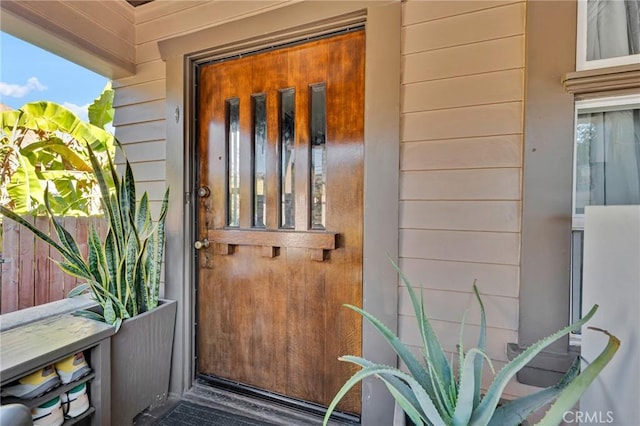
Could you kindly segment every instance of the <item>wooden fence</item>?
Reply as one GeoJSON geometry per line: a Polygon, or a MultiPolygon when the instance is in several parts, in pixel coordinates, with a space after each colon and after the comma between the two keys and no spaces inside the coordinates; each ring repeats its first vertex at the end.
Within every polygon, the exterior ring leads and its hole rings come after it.
{"type": "MultiPolygon", "coordinates": [[[[82,281],[63,273],[53,260],[61,260],[61,256],[47,244],[34,237],[33,233],[24,227],[4,217],[2,221],[3,231],[3,245],[0,249],[2,259],[0,278],[0,313],[11,312],[65,298],[69,291],[82,281]]],[[[102,237],[107,232],[103,217],[87,218],[66,217],[61,219],[64,226],[74,237],[78,243],[81,253],[86,257],[87,249],[87,237],[90,224],[94,225],[102,237]]],[[[26,219],[35,224],[38,229],[55,237],[55,231],[50,228],[50,220],[46,217],[27,217],[26,219]]]]}

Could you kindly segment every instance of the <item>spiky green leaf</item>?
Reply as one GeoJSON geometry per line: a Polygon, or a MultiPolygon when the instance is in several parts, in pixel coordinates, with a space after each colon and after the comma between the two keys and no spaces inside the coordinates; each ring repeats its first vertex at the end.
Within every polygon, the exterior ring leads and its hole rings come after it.
{"type": "Polygon", "coordinates": [[[488,426],[518,425],[522,423],[534,412],[555,400],[564,388],[576,378],[580,371],[580,358],[576,357],[571,367],[563,377],[558,384],[544,389],[540,391],[507,402],[499,406],[494,413],[490,421],[488,426]]]}
{"type": "Polygon", "coordinates": [[[620,345],[620,340],[607,331],[593,327],[589,327],[589,329],[601,332],[607,335],[609,338],[607,345],[595,360],[589,364],[585,370],[566,387],[538,425],[543,426],[551,426],[559,424],[563,419],[563,415],[568,411],[572,409],[586,389],[610,361],[618,350],[620,345]]]}
{"type": "Polygon", "coordinates": [[[91,288],[89,284],[86,283],[78,285],[68,292],[70,293],[67,294],[67,298],[71,298],[79,296],[83,294],[86,294],[91,288]]]}
{"type": "Polygon", "coordinates": [[[101,315],[95,312],[87,310],[79,310],[79,311],[72,312],[74,316],[78,316],[83,317],[102,322],[106,322],[104,317],[101,315]]]}
{"type": "Polygon", "coordinates": [[[103,306],[104,312],[104,318],[106,323],[110,324],[114,324],[114,321],[115,323],[117,317],[114,309],[113,304],[111,299],[107,299],[103,306]]]}
{"type": "Polygon", "coordinates": [[[506,365],[496,376],[487,391],[485,396],[473,414],[470,424],[473,426],[482,426],[488,423],[495,410],[504,389],[511,378],[528,363],[539,353],[550,344],[567,334],[577,330],[590,319],[596,312],[598,305],[594,305],[590,311],[580,320],[571,325],[564,328],[532,345],[506,365]]]}

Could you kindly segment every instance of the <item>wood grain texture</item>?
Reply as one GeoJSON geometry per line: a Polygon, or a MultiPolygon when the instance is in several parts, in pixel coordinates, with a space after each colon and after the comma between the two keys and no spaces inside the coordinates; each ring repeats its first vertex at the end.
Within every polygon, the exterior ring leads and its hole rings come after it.
{"type": "MultiPolygon", "coordinates": [[[[20,246],[19,253],[19,266],[20,276],[19,280],[18,309],[22,309],[28,307],[33,306],[34,302],[34,255],[35,243],[34,238],[29,230],[21,226],[21,229],[19,242],[20,246]]],[[[24,218],[31,223],[35,222],[33,216],[24,218]]]]}
{"type": "Polygon", "coordinates": [[[336,248],[337,233],[333,232],[320,232],[257,230],[246,230],[208,230],[208,237],[211,242],[238,245],[250,245],[280,247],[289,247],[332,250],[336,248]]]}
{"type": "Polygon", "coordinates": [[[3,256],[4,262],[2,265],[2,296],[0,313],[12,312],[18,310],[19,280],[19,268],[15,265],[19,260],[19,255],[20,225],[4,217],[3,222],[3,256]],[[12,246],[15,250],[9,250],[12,246]]]}
{"type": "MultiPolygon", "coordinates": [[[[358,315],[344,308],[344,303],[362,306],[363,154],[364,32],[356,32],[201,67],[199,71],[199,135],[196,154],[199,159],[198,184],[211,188],[211,197],[198,200],[198,238],[208,237],[214,244],[209,248],[198,251],[198,370],[200,374],[216,376],[261,388],[290,397],[327,405],[340,387],[355,371],[353,367],[336,359],[343,354],[361,354],[361,320],[358,315]],[[309,85],[322,82],[327,86],[327,232],[309,231],[310,222],[309,85]],[[295,230],[280,230],[280,168],[279,89],[295,88],[296,97],[295,158],[295,230]],[[253,186],[251,161],[252,129],[250,95],[260,93],[266,95],[267,125],[266,228],[251,229],[253,186]],[[241,108],[241,221],[239,229],[226,229],[227,179],[224,100],[239,97],[241,108]],[[219,246],[233,247],[233,256],[220,255],[219,246]]],[[[357,388],[345,398],[338,408],[353,413],[360,413],[360,392],[357,388]]]]}
{"type": "MultiPolygon", "coordinates": [[[[31,231],[5,218],[2,225],[4,233],[3,258],[8,260],[2,264],[2,290],[0,298],[0,312],[6,313],[63,299],[71,289],[84,281],[63,273],[55,262],[62,260],[60,254],[53,248],[35,237],[31,231]]],[[[70,232],[77,242],[81,254],[86,258],[87,250],[87,236],[91,225],[95,226],[100,236],[104,237],[106,233],[105,223],[102,217],[82,218],[68,218],[56,218],[70,232]]],[[[57,237],[48,217],[41,216],[35,217],[28,216],[24,218],[34,224],[38,229],[47,234],[57,241],[57,237]]]]}

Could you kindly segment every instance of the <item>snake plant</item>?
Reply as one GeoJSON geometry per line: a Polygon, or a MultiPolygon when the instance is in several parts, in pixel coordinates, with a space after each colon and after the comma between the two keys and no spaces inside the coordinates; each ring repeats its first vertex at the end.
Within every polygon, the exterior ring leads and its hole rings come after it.
{"type": "Polygon", "coordinates": [[[371,323],[393,348],[406,367],[406,372],[394,367],[376,364],[358,356],[342,356],[340,360],[353,363],[362,368],[346,382],[329,405],[324,421],[325,426],[337,404],[347,392],[361,380],[373,376],[382,380],[393,397],[414,424],[440,426],[447,425],[500,426],[519,425],[534,412],[548,404],[554,403],[539,424],[545,426],[560,424],[564,413],[572,408],[589,385],[612,358],[620,344],[619,339],[603,330],[593,329],[605,333],[610,339],[600,355],[581,372],[579,357],[560,381],[555,385],[532,394],[499,405],[503,391],[513,376],[547,346],[561,337],[578,329],[592,318],[597,309],[597,304],[579,321],[535,343],[501,369],[495,376],[485,393],[481,392],[481,380],[484,361],[491,362],[486,353],[486,321],[484,307],[475,283],[473,289],[480,308],[480,334],[477,347],[464,351],[462,344],[462,330],[457,352],[458,364],[456,375],[425,313],[423,296],[419,298],[405,275],[398,269],[401,277],[407,286],[423,342],[422,352],[423,362],[419,361],[394,333],[372,315],[355,306],[344,305],[358,313],[371,323]]]}
{"type": "MultiPolygon", "coordinates": [[[[112,324],[118,330],[123,320],[152,309],[158,305],[161,269],[165,238],[165,222],[168,206],[169,189],[165,191],[158,220],[154,222],[151,217],[149,198],[146,192],[137,201],[134,176],[129,161],[125,158],[125,170],[122,176],[117,175],[112,157],[108,155],[106,171],[102,167],[89,143],[86,147],[92,168],[99,185],[102,205],[107,217],[108,229],[105,240],[101,239],[95,227],[90,228],[88,238],[88,254],[85,258],[79,250],[79,245],[54,215],[49,204],[48,188],[44,196],[46,210],[58,239],[56,241],[14,212],[0,205],[0,213],[27,228],[37,237],[57,250],[64,260],[56,262],[65,273],[86,280],[85,284],[78,286],[69,293],[70,297],[89,291],[102,309],[101,313],[85,311],[81,314],[112,324]]],[[[116,141],[121,150],[120,142],[116,141]]]]}

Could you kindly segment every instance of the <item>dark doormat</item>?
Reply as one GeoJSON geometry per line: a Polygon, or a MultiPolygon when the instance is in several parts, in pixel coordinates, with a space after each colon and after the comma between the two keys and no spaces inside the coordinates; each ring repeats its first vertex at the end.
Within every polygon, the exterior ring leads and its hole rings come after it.
{"type": "Polygon", "coordinates": [[[194,404],[186,401],[181,401],[173,410],[162,418],[157,424],[160,426],[254,426],[276,426],[274,424],[249,418],[244,416],[222,411],[217,409],[201,405],[194,404]]]}

